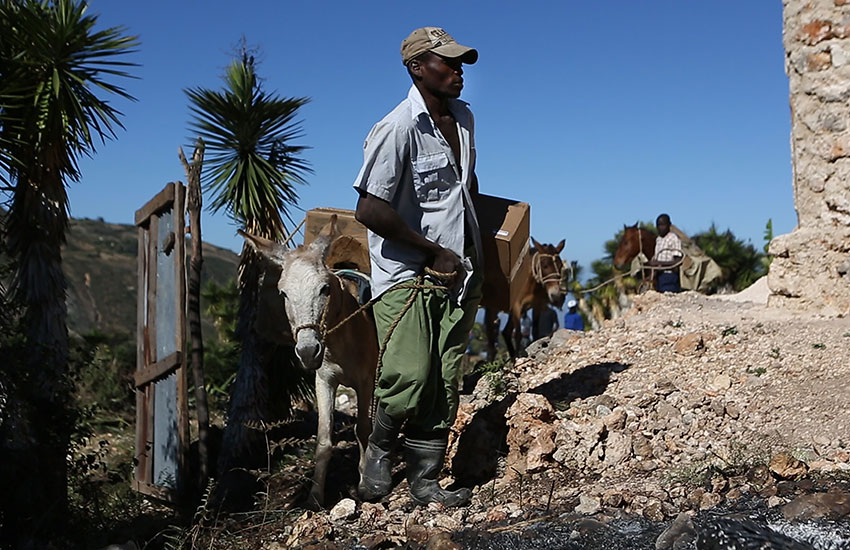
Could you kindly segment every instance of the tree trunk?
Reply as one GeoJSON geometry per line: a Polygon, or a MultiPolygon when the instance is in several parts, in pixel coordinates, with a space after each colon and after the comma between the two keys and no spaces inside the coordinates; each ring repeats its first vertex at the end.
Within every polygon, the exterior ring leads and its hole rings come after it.
{"type": "MultiPolygon", "coordinates": [[[[68,221],[67,200],[63,183],[59,181],[19,182],[9,214],[8,227],[9,250],[16,263],[15,277],[11,289],[15,302],[23,306],[24,351],[16,369],[12,366],[15,382],[10,385],[9,408],[14,410],[18,423],[3,426],[2,443],[2,471],[4,528],[2,539],[15,541],[12,546],[35,547],[62,532],[67,518],[68,473],[67,464],[71,435],[77,419],[72,408],[72,383],[69,376],[66,295],[67,283],[62,269],[61,250],[68,221]]],[[[5,357],[4,362],[13,363],[15,358],[5,357]]]]}
{"type": "Polygon", "coordinates": [[[261,431],[249,428],[246,424],[269,420],[269,383],[262,351],[263,345],[254,329],[256,316],[261,272],[261,258],[246,244],[242,250],[238,284],[240,291],[239,316],[235,337],[241,344],[240,364],[231,395],[226,428],[224,433],[217,471],[220,478],[236,467],[255,466],[262,455],[263,435],[261,431]]]}
{"type": "Polygon", "coordinates": [[[204,351],[201,324],[200,297],[201,287],[201,274],[203,261],[202,248],[202,237],[200,219],[202,204],[202,197],[200,181],[204,152],[204,141],[198,138],[191,163],[187,161],[182,149],[179,149],[179,156],[186,172],[187,180],[187,209],[189,217],[189,228],[191,236],[191,251],[187,290],[187,318],[189,325],[191,348],[191,358],[196,400],[196,409],[199,433],[198,450],[198,488],[203,491],[209,478],[209,415],[203,366],[203,355],[204,351]]]}

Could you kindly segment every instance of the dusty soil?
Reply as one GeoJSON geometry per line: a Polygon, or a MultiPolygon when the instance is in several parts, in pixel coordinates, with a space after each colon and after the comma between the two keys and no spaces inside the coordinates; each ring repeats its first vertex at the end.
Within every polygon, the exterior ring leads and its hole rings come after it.
{"type": "Polygon", "coordinates": [[[737,298],[710,297],[690,292],[677,295],[641,294],[622,318],[606,322],[601,330],[581,333],[562,330],[529,348],[528,356],[480,378],[463,400],[451,447],[447,481],[474,486],[472,505],[458,510],[412,508],[400,466],[395,491],[380,504],[361,503],[352,492],[356,483],[356,450],[350,437],[343,433],[330,471],[328,511],[290,511],[287,521],[267,533],[258,547],[270,550],[293,547],[460,548],[459,540],[470,540],[470,533],[525,531],[545,520],[565,525],[572,542],[619,521],[639,522],[652,538],[683,511],[682,521],[743,506],[759,506],[791,521],[820,517],[847,523],[850,510],[850,406],[850,319],[821,317],[815,312],[787,312],[737,298]],[[801,495],[826,494],[834,496],[817,511],[800,512],[801,495]]]}

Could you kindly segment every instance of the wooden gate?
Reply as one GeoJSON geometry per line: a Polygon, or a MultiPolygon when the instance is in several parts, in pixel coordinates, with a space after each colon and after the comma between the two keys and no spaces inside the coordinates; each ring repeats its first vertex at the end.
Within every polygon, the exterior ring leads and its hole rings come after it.
{"type": "Polygon", "coordinates": [[[186,479],[187,449],[189,440],[188,425],[187,385],[184,346],[186,321],[185,242],[185,186],[179,182],[169,184],[134,215],[138,231],[137,367],[135,374],[137,413],[134,488],[139,492],[172,502],[179,500],[186,479]]]}

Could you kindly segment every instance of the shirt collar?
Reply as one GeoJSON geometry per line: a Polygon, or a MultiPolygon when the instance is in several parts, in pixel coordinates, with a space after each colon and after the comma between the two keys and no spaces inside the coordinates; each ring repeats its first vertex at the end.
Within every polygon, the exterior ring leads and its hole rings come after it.
{"type": "MultiPolygon", "coordinates": [[[[414,121],[424,114],[430,118],[430,115],[421,93],[415,85],[411,85],[408,95],[408,99],[411,104],[411,114],[414,121]]],[[[457,121],[460,111],[459,107],[468,106],[468,103],[458,99],[450,98],[449,101],[449,108],[457,121]]]]}

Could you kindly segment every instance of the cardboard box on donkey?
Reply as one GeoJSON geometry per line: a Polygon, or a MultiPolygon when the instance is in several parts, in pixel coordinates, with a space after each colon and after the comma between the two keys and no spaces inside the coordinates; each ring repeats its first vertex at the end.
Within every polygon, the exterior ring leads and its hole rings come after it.
{"type": "Polygon", "coordinates": [[[530,238],[530,207],[527,203],[483,194],[478,194],[474,201],[480,227],[485,258],[485,279],[481,306],[493,308],[502,311],[509,311],[510,305],[520,298],[525,283],[531,271],[530,238]]]}
{"type": "MultiPolygon", "coordinates": [[[[479,194],[474,200],[480,227],[485,259],[485,272],[484,295],[481,305],[507,312],[512,304],[518,297],[531,270],[531,258],[529,252],[530,228],[530,206],[526,203],[488,195],[479,194]]],[[[366,273],[370,271],[366,228],[355,219],[354,211],[334,208],[315,208],[306,213],[304,244],[310,244],[330,220],[332,215],[337,214],[337,225],[342,235],[333,243],[328,255],[328,265],[333,268],[344,267],[353,268],[366,273]]]]}

